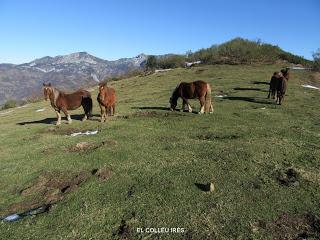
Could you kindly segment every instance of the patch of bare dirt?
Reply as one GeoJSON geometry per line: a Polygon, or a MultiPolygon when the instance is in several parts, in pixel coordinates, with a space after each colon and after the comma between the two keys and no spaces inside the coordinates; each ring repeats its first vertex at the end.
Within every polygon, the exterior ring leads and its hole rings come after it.
{"type": "Polygon", "coordinates": [[[0,216],[4,216],[15,213],[23,213],[32,211],[36,210],[37,211],[45,209],[46,211],[50,209],[52,205],[64,199],[65,194],[75,191],[79,186],[85,182],[94,175],[98,177],[102,181],[106,181],[111,178],[113,172],[107,167],[105,166],[99,169],[94,169],[90,172],[91,171],[69,172],[48,172],[46,171],[33,180],[24,188],[17,189],[17,193],[21,196],[23,200],[12,204],[6,209],[0,209],[0,216]]]}
{"type": "Polygon", "coordinates": [[[96,176],[102,181],[106,181],[111,178],[112,174],[113,174],[111,170],[107,167],[103,167],[99,169],[93,169],[91,172],[91,174],[96,176]]]}
{"type": "Polygon", "coordinates": [[[299,182],[300,175],[296,170],[292,168],[289,168],[285,170],[279,170],[277,173],[277,179],[280,184],[286,186],[292,186],[296,187],[299,186],[300,183],[299,182]]]}
{"type": "Polygon", "coordinates": [[[121,239],[131,239],[132,237],[132,228],[127,224],[125,220],[122,220],[120,225],[119,226],[116,231],[113,232],[113,236],[115,237],[117,236],[121,239]]]}
{"type": "Polygon", "coordinates": [[[115,146],[117,145],[117,141],[110,139],[108,139],[98,143],[80,142],[73,146],[67,149],[67,151],[72,152],[87,152],[93,150],[94,150],[103,146],[115,146]]]}
{"type": "Polygon", "coordinates": [[[20,213],[28,210],[33,209],[40,207],[44,205],[53,204],[63,199],[65,194],[73,191],[78,188],[79,185],[88,180],[90,176],[89,172],[82,171],[77,173],[47,172],[43,173],[31,182],[26,188],[20,189],[19,193],[23,198],[24,200],[13,204],[6,210],[2,214],[20,213]]]}
{"type": "Polygon", "coordinates": [[[302,215],[290,215],[286,213],[280,216],[274,221],[266,225],[267,231],[271,233],[274,239],[284,240],[301,239],[320,239],[320,218],[311,213],[306,214],[302,215]]]}

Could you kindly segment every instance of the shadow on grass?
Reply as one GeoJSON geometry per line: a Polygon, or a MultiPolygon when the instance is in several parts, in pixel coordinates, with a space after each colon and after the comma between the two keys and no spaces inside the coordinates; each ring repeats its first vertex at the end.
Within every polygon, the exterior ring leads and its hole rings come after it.
{"type": "Polygon", "coordinates": [[[232,89],[234,90],[249,91],[255,91],[268,92],[268,91],[263,89],[257,88],[243,88],[237,87],[232,89]]]}
{"type": "MultiPolygon", "coordinates": [[[[56,123],[57,119],[56,117],[54,118],[47,118],[39,120],[22,122],[17,123],[17,125],[21,125],[38,124],[52,124],[56,123]]],[[[71,119],[73,120],[77,120],[81,121],[84,115],[82,114],[74,114],[76,115],[71,115],[71,119]]],[[[67,121],[66,117],[62,117],[62,121],[66,120],[67,121]]],[[[91,116],[94,117],[100,116],[95,114],[91,116]]],[[[91,119],[89,120],[93,120],[95,119],[91,119]]]]}
{"type": "Polygon", "coordinates": [[[223,99],[225,99],[235,101],[243,101],[255,103],[262,104],[274,104],[268,101],[264,101],[258,100],[254,98],[250,97],[238,97],[226,96],[228,97],[223,97],[223,99]]]}
{"type": "MultiPolygon", "coordinates": [[[[168,107],[132,107],[132,109],[148,110],[156,110],[169,111],[171,112],[170,108],[168,107]]],[[[188,113],[188,111],[187,110],[181,111],[181,109],[176,108],[173,112],[183,112],[188,113]]],[[[194,111],[194,110],[190,113],[197,114],[198,114],[198,111],[194,111]]]]}
{"type": "Polygon", "coordinates": [[[210,184],[195,183],[194,185],[199,189],[202,191],[207,192],[211,191],[210,190],[210,184]]]}
{"type": "Polygon", "coordinates": [[[255,84],[268,85],[270,85],[269,82],[257,81],[253,81],[250,83],[255,84]]]}
{"type": "Polygon", "coordinates": [[[163,107],[151,106],[149,107],[132,107],[132,109],[148,110],[157,110],[170,111],[170,108],[168,107],[163,107]]]}

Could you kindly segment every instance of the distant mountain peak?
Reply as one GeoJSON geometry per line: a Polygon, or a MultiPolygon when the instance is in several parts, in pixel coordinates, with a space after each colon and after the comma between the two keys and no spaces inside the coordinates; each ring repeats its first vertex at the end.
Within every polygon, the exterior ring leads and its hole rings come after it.
{"type": "Polygon", "coordinates": [[[0,103],[10,98],[21,99],[27,97],[35,92],[40,91],[43,82],[50,82],[64,89],[75,90],[81,87],[85,87],[96,83],[105,79],[127,73],[129,71],[143,68],[147,56],[144,54],[140,54],[135,57],[119,59],[114,61],[108,61],[94,56],[84,51],[56,56],[54,57],[46,56],[42,58],[38,58],[31,62],[18,65],[0,64],[0,103]],[[18,88],[22,84],[29,87],[27,88],[18,88]],[[14,95],[10,93],[15,93],[14,95]]]}

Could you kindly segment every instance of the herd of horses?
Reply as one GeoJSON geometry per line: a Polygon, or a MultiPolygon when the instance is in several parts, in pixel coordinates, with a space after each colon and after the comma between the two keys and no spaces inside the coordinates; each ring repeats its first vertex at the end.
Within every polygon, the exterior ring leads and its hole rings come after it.
{"type": "MultiPolygon", "coordinates": [[[[57,119],[56,125],[61,125],[61,112],[63,112],[67,118],[69,125],[72,121],[72,120],[68,110],[74,110],[82,106],[84,110],[84,116],[82,120],[84,121],[92,117],[93,100],[92,102],[91,92],[81,89],[72,93],[66,93],[59,90],[52,86],[51,83],[43,83],[43,88],[45,100],[49,99],[52,107],[56,111],[57,119]]],[[[172,111],[176,110],[178,98],[182,98],[182,111],[184,111],[187,106],[187,111],[192,112],[192,109],[188,101],[190,99],[198,99],[200,103],[200,109],[199,114],[208,113],[213,113],[214,110],[211,98],[211,85],[205,82],[200,80],[188,83],[186,82],[181,82],[173,91],[169,101],[170,105],[170,110],[172,111]]],[[[97,101],[101,110],[101,116],[100,121],[105,122],[108,115],[113,116],[115,113],[116,97],[116,93],[114,89],[110,87],[107,87],[105,83],[99,83],[99,92],[97,97],[97,101]]],[[[287,89],[289,77],[289,68],[280,70],[280,72],[274,72],[273,76],[271,77],[268,98],[272,97],[273,99],[277,98],[275,103],[281,105],[287,89]]]]}

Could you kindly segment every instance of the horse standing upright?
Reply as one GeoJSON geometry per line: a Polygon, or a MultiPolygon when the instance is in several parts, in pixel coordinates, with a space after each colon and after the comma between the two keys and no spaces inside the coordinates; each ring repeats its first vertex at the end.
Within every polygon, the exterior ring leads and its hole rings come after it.
{"type": "Polygon", "coordinates": [[[182,109],[183,111],[186,104],[188,107],[188,111],[192,113],[192,109],[187,99],[191,99],[198,98],[200,102],[201,107],[199,112],[197,113],[201,114],[205,112],[213,113],[213,109],[211,97],[211,88],[209,84],[203,81],[199,80],[199,81],[192,82],[190,83],[182,82],[177,86],[173,92],[169,102],[170,104],[170,109],[173,111],[176,107],[178,98],[181,97],[183,101],[182,105],[182,109]]]}
{"type": "Polygon", "coordinates": [[[277,92],[277,98],[276,102],[280,105],[281,105],[285,95],[287,89],[288,83],[288,79],[283,76],[284,77],[282,77],[278,80],[277,89],[276,88],[277,92]]]}
{"type": "Polygon", "coordinates": [[[92,113],[92,101],[90,92],[83,90],[79,90],[75,92],[71,93],[65,93],[55,88],[49,83],[47,84],[43,83],[43,88],[45,100],[50,100],[51,104],[55,111],[57,115],[57,121],[56,125],[61,125],[61,116],[60,112],[62,111],[68,119],[68,123],[71,124],[72,120],[67,110],[74,110],[82,106],[85,113],[82,122],[91,117],[92,113]]]}
{"type": "Polygon", "coordinates": [[[115,91],[113,88],[107,87],[105,83],[100,83],[99,86],[99,93],[97,99],[98,102],[101,110],[101,122],[106,121],[107,115],[113,115],[115,114],[115,110],[116,96],[115,91]]]}
{"type": "MultiPolygon", "coordinates": [[[[287,69],[283,69],[279,72],[274,72],[273,76],[271,77],[269,91],[267,98],[270,98],[270,94],[273,100],[274,99],[276,98],[276,94],[278,90],[279,86],[280,83],[281,85],[282,79],[283,78],[285,78],[288,83],[288,81],[290,76],[289,69],[290,68],[285,68],[287,69]]],[[[287,86],[287,83],[286,84],[287,86]]],[[[277,98],[278,100],[278,97],[277,98]]]]}

